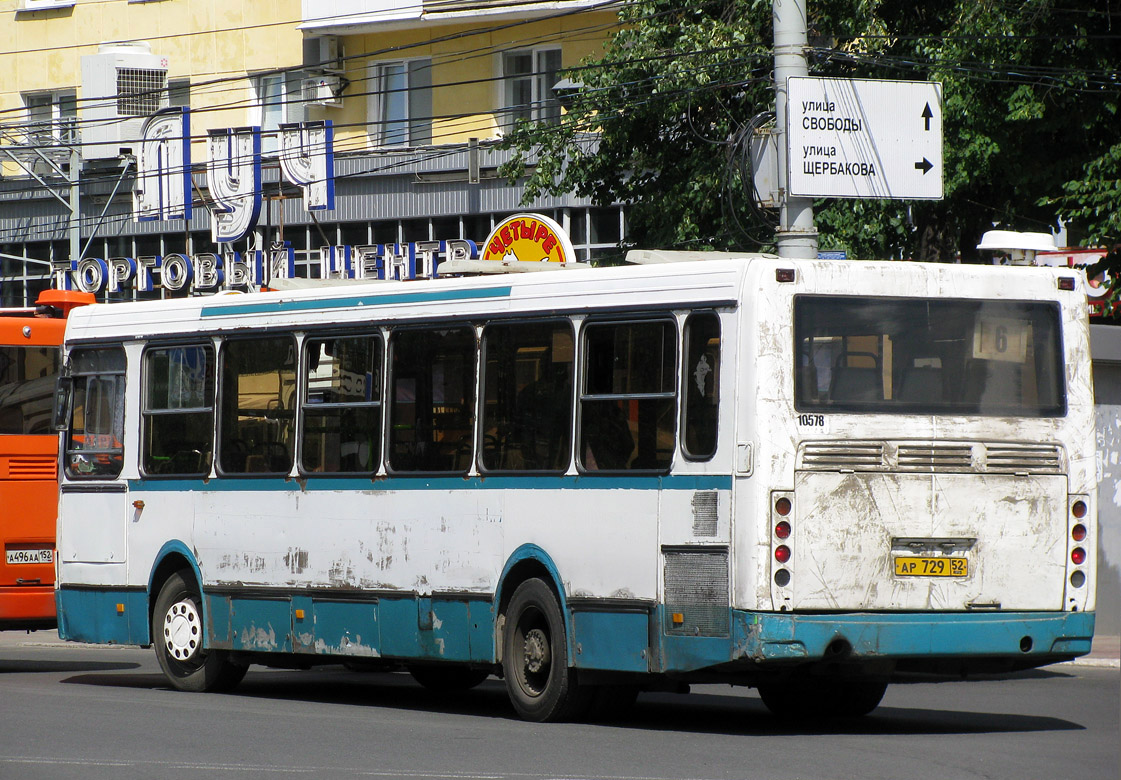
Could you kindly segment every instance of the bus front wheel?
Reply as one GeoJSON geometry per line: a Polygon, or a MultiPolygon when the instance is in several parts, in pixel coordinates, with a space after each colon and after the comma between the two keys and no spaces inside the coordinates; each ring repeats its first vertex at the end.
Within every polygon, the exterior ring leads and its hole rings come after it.
{"type": "Polygon", "coordinates": [[[202,598],[190,572],[176,572],[169,577],[159,591],[152,618],[152,636],[158,661],[166,677],[176,689],[193,692],[218,691],[230,690],[240,682],[247,670],[246,666],[232,663],[227,652],[203,648],[202,598]]]}
{"type": "Polygon", "coordinates": [[[502,665],[508,695],[519,716],[526,720],[539,722],[560,721],[578,717],[586,709],[591,697],[591,690],[578,684],[575,668],[569,667],[564,619],[556,597],[550,587],[540,579],[529,579],[516,588],[506,612],[502,665]]]}

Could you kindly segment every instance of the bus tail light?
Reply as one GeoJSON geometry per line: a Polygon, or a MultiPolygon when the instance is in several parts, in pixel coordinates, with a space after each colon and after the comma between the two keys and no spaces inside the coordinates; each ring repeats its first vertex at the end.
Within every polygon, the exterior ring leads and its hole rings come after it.
{"type": "Polygon", "coordinates": [[[1077,542],[1081,542],[1087,537],[1087,528],[1082,524],[1078,524],[1073,527],[1071,533],[1072,539],[1077,542]]]}
{"type": "MultiPolygon", "coordinates": [[[[770,524],[773,561],[772,581],[774,586],[783,589],[791,587],[792,575],[791,567],[793,556],[793,493],[773,493],[771,497],[771,511],[770,524]]],[[[791,607],[791,593],[785,590],[775,594],[777,608],[781,611],[785,611],[791,607]]]]}
{"type": "Polygon", "coordinates": [[[1086,515],[1088,508],[1085,502],[1081,500],[1077,500],[1072,504],[1071,511],[1072,515],[1077,519],[1082,519],[1086,515]]]}
{"type": "Polygon", "coordinates": [[[1076,547],[1071,553],[1071,560],[1076,566],[1085,563],[1087,555],[1084,549],[1080,547],[1076,547]]]}

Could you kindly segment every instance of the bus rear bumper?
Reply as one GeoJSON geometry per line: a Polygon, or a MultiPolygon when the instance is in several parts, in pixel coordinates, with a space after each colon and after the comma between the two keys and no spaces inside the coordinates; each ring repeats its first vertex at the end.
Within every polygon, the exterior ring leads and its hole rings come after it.
{"type": "Polygon", "coordinates": [[[33,630],[55,628],[56,617],[54,590],[52,585],[38,586],[0,587],[0,630],[33,630]]]}
{"type": "Polygon", "coordinates": [[[733,659],[763,663],[784,662],[901,660],[978,658],[1005,659],[1027,668],[1090,653],[1095,617],[1091,612],[1051,613],[1034,612],[906,614],[875,613],[841,614],[781,614],[738,611],[733,611],[733,659]]]}

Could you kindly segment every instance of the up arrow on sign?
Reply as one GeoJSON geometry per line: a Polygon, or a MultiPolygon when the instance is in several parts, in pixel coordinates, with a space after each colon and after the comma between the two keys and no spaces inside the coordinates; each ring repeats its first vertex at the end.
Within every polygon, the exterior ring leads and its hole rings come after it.
{"type": "Polygon", "coordinates": [[[943,195],[942,158],[942,112],[941,83],[793,77],[788,80],[787,138],[789,191],[792,196],[903,199],[941,199],[943,195]],[[900,117],[914,118],[900,122],[900,117]]]}

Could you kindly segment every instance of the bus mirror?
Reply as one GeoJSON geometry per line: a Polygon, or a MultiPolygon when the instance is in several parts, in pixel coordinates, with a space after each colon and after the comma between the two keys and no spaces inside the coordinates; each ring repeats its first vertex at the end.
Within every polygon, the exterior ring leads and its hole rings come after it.
{"type": "Polygon", "coordinates": [[[53,428],[57,431],[64,431],[68,428],[73,387],[73,378],[69,376],[61,376],[57,379],[53,417],[53,428]]]}

